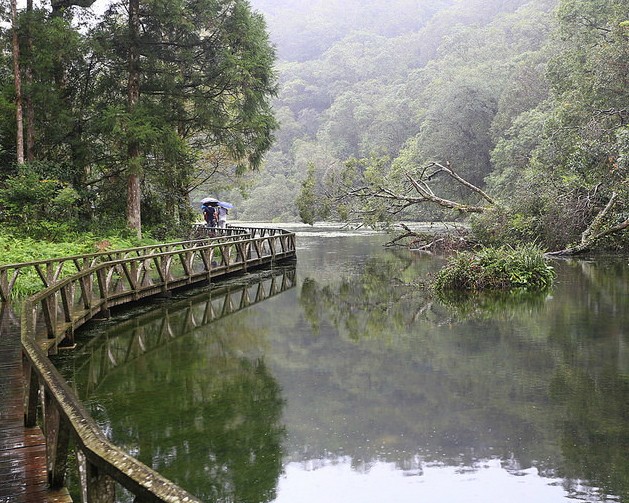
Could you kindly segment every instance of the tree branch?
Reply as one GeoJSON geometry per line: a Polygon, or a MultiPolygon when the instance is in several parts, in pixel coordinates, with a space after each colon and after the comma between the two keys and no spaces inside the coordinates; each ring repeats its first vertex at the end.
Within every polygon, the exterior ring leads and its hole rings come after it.
{"type": "Polygon", "coordinates": [[[460,203],[435,196],[432,192],[427,190],[421,185],[426,183],[424,182],[420,182],[414,179],[410,174],[406,173],[407,177],[413,186],[422,197],[424,200],[428,200],[446,208],[453,209],[466,213],[481,213],[486,211],[488,207],[478,206],[473,206],[460,203]]]}
{"type": "MultiPolygon", "coordinates": [[[[495,206],[495,201],[481,189],[462,178],[457,174],[453,170],[449,161],[446,161],[447,167],[445,167],[438,163],[434,162],[426,167],[435,166],[440,167],[439,171],[443,171],[453,178],[458,182],[466,187],[482,196],[486,200],[491,204],[495,206]]],[[[435,172],[430,176],[434,176],[435,172]]]]}
{"type": "Polygon", "coordinates": [[[552,252],[549,252],[545,255],[553,256],[576,255],[588,251],[596,241],[608,235],[625,230],[629,225],[629,218],[614,226],[607,228],[596,234],[592,234],[594,229],[604,218],[609,212],[615,203],[618,195],[614,192],[604,209],[596,216],[588,228],[582,233],[581,244],[568,248],[552,252]]]}

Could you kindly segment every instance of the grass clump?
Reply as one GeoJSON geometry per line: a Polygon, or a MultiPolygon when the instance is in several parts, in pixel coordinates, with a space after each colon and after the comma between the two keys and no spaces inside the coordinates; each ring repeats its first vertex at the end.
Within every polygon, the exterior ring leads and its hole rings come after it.
{"type": "Polygon", "coordinates": [[[542,251],[537,245],[527,244],[514,248],[506,246],[498,248],[488,247],[476,252],[460,252],[450,258],[445,266],[437,273],[432,286],[437,292],[456,291],[464,292],[487,291],[502,291],[523,290],[532,291],[548,289],[552,284],[554,273],[552,267],[547,264],[542,251]]]}

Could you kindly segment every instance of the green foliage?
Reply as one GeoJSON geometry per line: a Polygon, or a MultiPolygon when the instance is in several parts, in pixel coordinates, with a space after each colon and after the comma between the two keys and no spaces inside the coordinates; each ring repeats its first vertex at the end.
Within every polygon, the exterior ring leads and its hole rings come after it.
{"type": "Polygon", "coordinates": [[[315,221],[316,213],[314,208],[317,201],[316,195],[314,191],[316,182],[314,175],[315,173],[315,168],[312,163],[309,168],[307,178],[302,182],[300,195],[297,197],[296,203],[299,210],[299,215],[302,222],[311,225],[313,225],[315,221]]]}
{"type": "MultiPolygon", "coordinates": [[[[574,0],[563,0],[558,5],[555,38],[545,51],[554,53],[548,62],[544,76],[550,97],[536,105],[532,100],[521,114],[513,120],[513,126],[503,134],[492,154],[497,169],[490,178],[490,182],[508,202],[502,243],[510,243],[534,240],[551,249],[560,249],[579,242],[583,233],[607,204],[613,194],[617,194],[615,204],[604,220],[598,222],[597,232],[624,220],[629,202],[626,181],[628,172],[623,160],[626,151],[624,105],[627,99],[626,86],[620,84],[627,74],[626,53],[626,30],[622,24],[626,19],[626,2],[618,1],[607,2],[574,0]]],[[[618,246],[622,241],[613,236],[597,246],[618,246]]],[[[485,223],[492,227],[489,217],[485,223]]]]}
{"type": "MultiPolygon", "coordinates": [[[[72,233],[73,240],[53,242],[31,237],[18,236],[10,233],[5,228],[0,235],[0,248],[3,265],[46,260],[48,259],[78,255],[90,254],[100,251],[101,247],[107,250],[125,249],[156,244],[157,240],[147,237],[141,240],[138,239],[136,234],[126,230],[118,234],[97,235],[92,233],[72,233]]],[[[39,276],[33,266],[21,269],[12,293],[13,298],[18,299],[31,295],[41,290],[43,286],[39,276]]],[[[71,262],[66,262],[60,273],[62,277],[77,272],[75,265],[71,262]]],[[[66,233],[65,238],[69,237],[66,233]]]]}
{"type": "MultiPolygon", "coordinates": [[[[275,53],[267,34],[264,19],[243,0],[224,2],[179,0],[171,2],[142,2],[139,40],[130,40],[125,1],[112,2],[103,16],[85,26],[78,8],[66,11],[39,9],[20,13],[19,26],[20,60],[25,111],[25,126],[31,127],[36,142],[26,155],[46,167],[37,171],[43,179],[63,183],[50,214],[37,213],[26,206],[28,225],[21,227],[22,233],[52,239],[81,227],[100,231],[125,226],[127,179],[130,172],[141,176],[142,209],[148,212],[142,220],[152,234],[164,236],[187,231],[191,222],[190,193],[197,185],[220,178],[234,186],[234,178],[247,170],[260,168],[263,154],[270,148],[277,125],[270,102],[276,92],[275,53]],[[128,106],[128,54],[131,43],[136,43],[142,62],[139,99],[132,108],[128,106]],[[139,155],[130,155],[129,142],[139,145],[139,155]],[[60,210],[71,207],[75,210],[72,215],[60,210]],[[26,111],[33,110],[33,121],[26,111]]],[[[5,50],[0,75],[0,140],[1,184],[7,176],[15,175],[15,91],[12,77],[11,30],[2,32],[5,50]]],[[[7,183],[18,201],[4,199],[5,217],[13,217],[19,204],[18,188],[10,179],[7,183]]],[[[31,190],[33,198],[50,195],[31,190]]]]}
{"type": "Polygon", "coordinates": [[[486,247],[477,252],[460,252],[448,260],[447,264],[439,271],[433,282],[433,286],[436,292],[459,291],[475,291],[492,290],[507,291],[520,289],[533,291],[546,289],[551,286],[554,274],[551,266],[546,263],[542,251],[538,246],[530,244],[515,248],[507,247],[496,248],[486,247]]]}
{"type": "Polygon", "coordinates": [[[282,222],[294,220],[295,211],[294,197],[298,190],[298,183],[295,181],[288,181],[284,178],[278,175],[270,176],[264,172],[259,175],[267,179],[266,184],[255,187],[251,192],[251,197],[244,201],[239,206],[239,216],[245,220],[282,222]]]}
{"type": "MultiPolygon", "coordinates": [[[[548,53],[536,54],[544,48],[553,24],[549,11],[556,2],[519,0],[497,4],[479,0],[470,2],[442,2],[424,10],[409,31],[383,33],[360,15],[374,7],[370,3],[352,12],[352,28],[321,51],[309,46],[314,53],[306,59],[289,59],[278,66],[282,84],[278,101],[282,114],[281,142],[275,145],[267,160],[266,171],[300,183],[305,180],[308,163],[315,164],[315,192],[322,193],[326,180],[339,175],[348,159],[368,159],[372,152],[383,152],[391,161],[380,165],[379,180],[398,187],[405,179],[395,181],[389,166],[397,167],[397,173],[411,172],[433,161],[444,163],[448,159],[456,171],[479,186],[493,170],[491,151],[519,114],[548,95],[543,76],[548,53]]],[[[291,25],[272,15],[270,23],[273,38],[286,41],[277,48],[280,54],[294,54],[286,48],[290,37],[292,48],[317,30],[317,21],[311,19],[308,27],[290,35],[291,25]],[[282,26],[282,33],[272,31],[278,26],[282,26]]],[[[423,206],[396,215],[400,219],[451,219],[453,215],[423,206]]],[[[458,200],[470,196],[454,188],[444,176],[434,180],[434,190],[444,197],[458,200]]],[[[327,23],[328,36],[347,19],[344,15],[328,18],[330,12],[312,7],[327,23]]],[[[401,10],[407,13],[413,8],[406,2],[388,2],[384,19],[401,10]]],[[[353,212],[335,201],[327,218],[335,219],[353,212]]],[[[282,8],[259,0],[263,10],[283,12],[282,8]]],[[[509,170],[508,145],[503,145],[505,154],[500,169],[509,170]]],[[[528,160],[527,143],[520,148],[521,157],[528,160]]],[[[515,172],[524,161],[509,174],[510,181],[518,176],[515,172]]],[[[373,209],[367,209],[368,219],[375,219],[373,209]]],[[[539,141],[539,130],[530,137],[539,141]]],[[[264,185],[271,177],[257,181],[264,185]]]]}
{"type": "Polygon", "coordinates": [[[55,179],[42,178],[32,166],[24,165],[17,175],[10,176],[4,180],[4,187],[0,189],[0,207],[2,211],[2,218],[7,229],[11,229],[14,233],[39,239],[56,240],[76,229],[78,212],[76,206],[79,197],[76,191],[68,184],[55,179]]]}

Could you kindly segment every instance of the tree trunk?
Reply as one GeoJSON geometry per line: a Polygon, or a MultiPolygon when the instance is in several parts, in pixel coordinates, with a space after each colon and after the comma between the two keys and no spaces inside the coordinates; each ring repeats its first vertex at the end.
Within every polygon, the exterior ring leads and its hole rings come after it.
{"type": "Polygon", "coordinates": [[[34,151],[35,138],[34,127],[35,116],[34,113],[34,107],[32,99],[33,71],[32,73],[33,43],[32,30],[33,0],[27,0],[27,15],[28,13],[27,26],[28,62],[25,69],[25,73],[27,88],[25,107],[26,115],[26,161],[31,162],[35,160],[34,151]]]}
{"type": "Polygon", "coordinates": [[[131,173],[128,178],[127,207],[127,222],[129,229],[136,230],[138,238],[142,238],[141,231],[141,221],[140,198],[140,179],[137,174],[131,173]]]}
{"type": "MultiPolygon", "coordinates": [[[[139,10],[140,0],[129,0],[129,36],[130,40],[129,53],[128,98],[128,107],[129,115],[132,116],[139,100],[140,86],[139,52],[138,48],[139,30],[139,10]]],[[[137,231],[137,235],[141,239],[141,210],[140,203],[141,197],[139,171],[140,167],[140,156],[139,141],[134,137],[130,137],[128,145],[128,159],[130,172],[128,182],[127,207],[127,223],[130,229],[137,231]]]]}
{"type": "Polygon", "coordinates": [[[11,0],[12,27],[13,35],[13,46],[14,68],[15,88],[16,96],[15,100],[16,106],[16,140],[17,164],[24,164],[24,149],[23,126],[23,112],[22,105],[21,82],[19,59],[19,48],[17,18],[17,0],[11,0]]]}
{"type": "Polygon", "coordinates": [[[618,193],[614,192],[604,209],[599,213],[588,227],[582,234],[580,244],[561,250],[546,253],[547,255],[554,256],[564,256],[577,255],[591,250],[598,240],[608,235],[627,230],[629,227],[629,218],[616,225],[605,228],[595,234],[595,230],[599,227],[616,202],[618,193]]]}

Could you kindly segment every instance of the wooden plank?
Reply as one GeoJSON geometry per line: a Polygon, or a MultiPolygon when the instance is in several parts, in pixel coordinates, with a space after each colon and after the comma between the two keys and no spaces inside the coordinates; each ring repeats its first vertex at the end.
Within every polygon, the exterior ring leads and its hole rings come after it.
{"type": "Polygon", "coordinates": [[[24,428],[24,405],[22,393],[24,382],[22,370],[20,334],[19,327],[14,327],[1,335],[0,343],[0,503],[72,503],[68,490],[52,491],[48,489],[45,439],[39,427],[24,428]]]}

